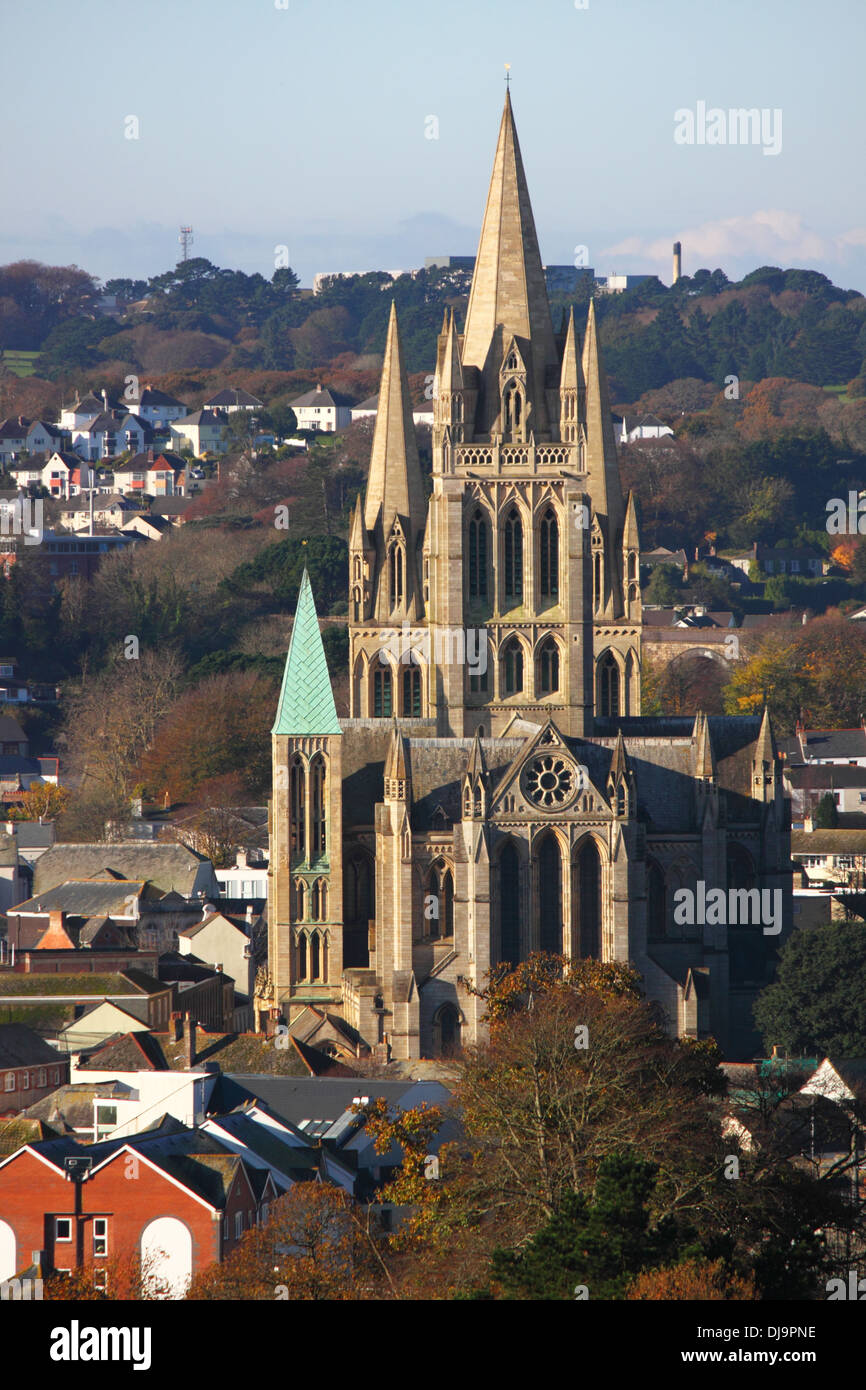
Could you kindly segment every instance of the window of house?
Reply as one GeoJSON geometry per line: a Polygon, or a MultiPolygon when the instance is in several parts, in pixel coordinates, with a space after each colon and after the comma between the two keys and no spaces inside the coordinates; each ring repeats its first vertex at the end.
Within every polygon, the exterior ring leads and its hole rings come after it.
{"type": "Polygon", "coordinates": [[[105,1257],[108,1252],[108,1222],[107,1218],[95,1218],[93,1224],[93,1251],[94,1257],[105,1257]]]}
{"type": "Polygon", "coordinates": [[[68,1217],[57,1217],[55,1220],[55,1241],[60,1242],[71,1241],[72,1237],[72,1218],[68,1217]]]}
{"type": "Polygon", "coordinates": [[[47,1073],[45,1068],[41,1068],[39,1071],[38,1083],[40,1087],[46,1086],[47,1082],[47,1073]]]}
{"type": "Polygon", "coordinates": [[[22,1073],[22,1079],[21,1081],[22,1089],[30,1089],[30,1074],[27,1070],[22,1073]]]}
{"type": "Polygon", "coordinates": [[[7,1072],[5,1080],[5,1090],[9,1092],[16,1090],[15,1076],[15,1072],[7,1072]]]}
{"type": "Polygon", "coordinates": [[[243,1233],[243,1213],[238,1211],[235,1215],[235,1238],[240,1239],[243,1233]]]}

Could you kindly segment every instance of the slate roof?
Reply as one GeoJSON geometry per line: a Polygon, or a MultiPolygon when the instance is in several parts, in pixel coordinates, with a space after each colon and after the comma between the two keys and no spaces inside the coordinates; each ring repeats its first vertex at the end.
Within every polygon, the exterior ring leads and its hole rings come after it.
{"type": "Polygon", "coordinates": [[[263,403],[249,393],[239,388],[224,388],[204,402],[205,409],[217,409],[228,406],[249,407],[262,407],[263,403]]]}
{"type": "Polygon", "coordinates": [[[165,892],[176,891],[185,895],[191,891],[200,865],[208,862],[205,857],[183,845],[128,842],[116,844],[56,844],[38,859],[34,871],[34,896],[70,880],[90,878],[102,874],[107,866],[134,880],[146,880],[165,892]]]}
{"type": "Polygon", "coordinates": [[[338,406],[351,407],[352,403],[348,397],[329,388],[316,388],[305,393],[289,402],[290,408],[316,406],[328,408],[338,406]]]}
{"type": "Polygon", "coordinates": [[[157,1040],[149,1032],[114,1035],[98,1047],[88,1052],[86,1056],[79,1059],[78,1070],[115,1070],[122,1072],[143,1070],[156,1071],[170,1070],[157,1040]]]}
{"type": "MultiPolygon", "coordinates": [[[[137,899],[144,897],[147,885],[142,881],[106,879],[70,880],[20,903],[12,910],[16,913],[47,913],[53,910],[60,910],[73,916],[84,917],[122,917],[130,915],[128,899],[133,896],[137,899]]],[[[40,858],[46,858],[50,850],[40,858]]]]}
{"type": "Polygon", "coordinates": [[[817,829],[810,832],[793,830],[791,834],[791,854],[822,855],[866,854],[866,829],[817,829]]]}
{"type": "Polygon", "coordinates": [[[800,739],[806,759],[819,759],[836,758],[853,759],[866,757],[866,731],[862,727],[853,729],[805,730],[800,739]]]}
{"type": "Polygon", "coordinates": [[[61,1055],[40,1037],[34,1030],[21,1023],[0,1024],[0,1068],[12,1068],[31,1065],[57,1064],[61,1055]]]}
{"type": "Polygon", "coordinates": [[[0,1121],[0,1159],[10,1156],[26,1144],[33,1144],[49,1138],[57,1137],[58,1132],[43,1120],[28,1115],[20,1114],[5,1122],[0,1121]]]}
{"type": "Polygon", "coordinates": [[[277,711],[272,733],[309,736],[339,734],[342,729],[337,718],[329,674],[308,573],[305,567],[301,583],[277,711]]]}
{"type": "Polygon", "coordinates": [[[229,1110],[252,1098],[258,1099],[277,1118],[305,1131],[305,1122],[318,1121],[332,1124],[351,1109],[356,1097],[382,1098],[396,1106],[412,1090],[412,1105],[425,1101],[442,1104],[442,1085],[436,1082],[392,1081],[358,1077],[350,1078],[268,1077],[257,1075],[223,1074],[216,1083],[209,1107],[212,1114],[217,1115],[220,1109],[229,1110]]]}

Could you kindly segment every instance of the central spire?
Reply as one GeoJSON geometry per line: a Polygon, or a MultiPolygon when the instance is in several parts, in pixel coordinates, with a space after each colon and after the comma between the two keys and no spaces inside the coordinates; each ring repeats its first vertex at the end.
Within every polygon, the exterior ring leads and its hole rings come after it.
{"type": "Polygon", "coordinates": [[[490,433],[500,412],[499,376],[503,358],[512,337],[517,338],[528,367],[528,396],[532,409],[527,426],[539,436],[550,429],[545,389],[548,383],[548,368],[555,368],[554,385],[558,386],[559,365],[539,247],[510,98],[507,90],[471,289],[462,350],[463,368],[477,368],[482,377],[476,433],[490,433]]]}

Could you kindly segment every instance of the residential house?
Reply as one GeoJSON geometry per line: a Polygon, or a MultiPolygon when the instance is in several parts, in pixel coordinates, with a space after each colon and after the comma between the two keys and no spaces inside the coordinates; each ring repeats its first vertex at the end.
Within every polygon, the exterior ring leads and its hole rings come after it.
{"type": "Polygon", "coordinates": [[[178,450],[190,450],[197,458],[207,453],[226,453],[228,446],[223,437],[227,417],[221,412],[205,409],[190,414],[173,422],[170,426],[170,431],[173,447],[178,450]]]}
{"type": "Polygon", "coordinates": [[[178,952],[183,956],[203,961],[213,967],[221,970],[234,981],[236,997],[241,996],[240,1002],[249,1004],[252,997],[256,965],[253,955],[252,938],[253,921],[251,913],[249,918],[232,916],[221,911],[211,909],[204,912],[201,921],[182,930],[179,934],[178,952]]]}
{"type": "Polygon", "coordinates": [[[291,401],[290,405],[296,416],[298,429],[327,432],[334,432],[348,427],[352,423],[351,403],[348,398],[327,388],[319,386],[291,401]]]}
{"type": "Polygon", "coordinates": [[[153,429],[163,431],[167,430],[173,421],[183,418],[188,412],[187,405],[168,394],[151,386],[145,386],[141,391],[140,396],[127,402],[128,408],[153,429]]]}
{"type": "Polygon", "coordinates": [[[155,453],[154,449],[148,449],[122,464],[115,465],[114,472],[116,485],[126,493],[139,492],[162,498],[185,494],[187,485],[187,465],[185,460],[173,452],[155,453]]]}
{"type": "MultiPolygon", "coordinates": [[[[378,405],[379,398],[378,394],[367,398],[358,405],[350,407],[351,424],[362,419],[377,417],[378,405]]],[[[432,427],[434,408],[432,400],[426,400],[419,405],[412,407],[412,417],[415,424],[425,424],[432,427]]],[[[299,428],[305,427],[298,421],[299,428]]],[[[305,426],[310,429],[316,426],[305,426]]]]}
{"type": "Polygon", "coordinates": [[[0,424],[0,464],[7,466],[21,460],[22,455],[46,454],[58,448],[62,442],[62,431],[56,427],[39,420],[32,420],[23,416],[5,418],[0,424]]]}
{"type": "Polygon", "coordinates": [[[793,830],[791,834],[791,856],[793,861],[803,867],[811,884],[845,889],[862,894],[866,885],[866,828],[808,829],[809,820],[803,830],[793,830]]]}
{"type": "Polygon", "coordinates": [[[123,524],[121,528],[124,533],[134,533],[148,540],[160,540],[174,529],[170,521],[164,517],[154,516],[148,513],[138,511],[126,521],[123,524]]]}
{"type": "Polygon", "coordinates": [[[68,499],[96,486],[96,472],[75,452],[55,450],[48,458],[42,471],[41,483],[53,497],[64,497],[68,499]]]}
{"type": "Polygon", "coordinates": [[[132,968],[106,974],[88,973],[23,974],[7,968],[0,970],[0,1015],[9,1008],[45,1036],[55,1036],[60,1040],[65,1026],[80,1018],[85,1008],[106,999],[119,1004],[153,1029],[168,1026],[172,1010],[173,991],[170,983],[161,982],[143,971],[132,968]]]}
{"type": "MultiPolygon", "coordinates": [[[[119,530],[134,517],[142,514],[141,508],[138,504],[119,493],[94,496],[92,520],[94,528],[102,528],[111,527],[119,530]]],[[[61,523],[65,529],[75,532],[89,532],[91,524],[91,507],[89,498],[82,498],[76,501],[71,501],[60,510],[61,523]]]]}
{"type": "Polygon", "coordinates": [[[92,462],[113,458],[128,451],[139,453],[144,449],[152,432],[146,422],[129,412],[120,411],[116,414],[102,413],[74,427],[71,432],[73,449],[80,457],[92,462]]]}
{"type": "Polygon", "coordinates": [[[128,409],[128,404],[123,404],[109,399],[107,392],[103,389],[98,397],[95,393],[87,393],[84,397],[78,398],[69,406],[61,408],[59,428],[71,434],[74,430],[103,413],[110,414],[120,411],[125,413],[128,409]]]}
{"type": "Polygon", "coordinates": [[[277,1192],[269,1173],[250,1166],[211,1136],[167,1117],[153,1130],[127,1138],[114,1138],[83,1147],[69,1136],[26,1144],[0,1164],[0,1279],[12,1278],[36,1261],[46,1272],[84,1268],[92,1275],[94,1287],[112,1293],[106,1266],[110,1256],[140,1256],[165,1297],[182,1298],[194,1274],[233,1252],[246,1230],[264,1221],[277,1192]],[[67,1160],[85,1160],[84,1181],[70,1183],[67,1160]]]}
{"type": "Polygon", "coordinates": [[[0,1029],[0,1115],[14,1114],[40,1100],[69,1079],[69,1061],[53,1048],[31,1028],[21,1023],[2,1023],[0,1029]]]}
{"type": "Polygon", "coordinates": [[[204,402],[204,409],[211,411],[221,411],[227,415],[241,410],[250,411],[263,408],[263,403],[249,393],[239,388],[224,388],[204,402]]]}
{"type": "Polygon", "coordinates": [[[45,893],[70,880],[82,880],[106,876],[147,882],[167,895],[173,894],[179,904],[194,898],[218,900],[219,891],[211,860],[182,844],[152,844],[126,841],[112,844],[57,844],[40,858],[35,870],[34,889],[35,894],[45,893]]]}

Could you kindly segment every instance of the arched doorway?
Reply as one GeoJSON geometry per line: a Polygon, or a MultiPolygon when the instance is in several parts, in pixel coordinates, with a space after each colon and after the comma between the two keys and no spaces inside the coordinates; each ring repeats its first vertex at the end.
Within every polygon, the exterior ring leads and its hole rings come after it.
{"type": "Polygon", "coordinates": [[[585,839],[578,850],[574,861],[573,882],[573,898],[575,922],[574,940],[577,953],[581,959],[601,959],[602,917],[602,865],[596,841],[590,836],[585,839]]]}
{"type": "Polygon", "coordinates": [[[15,1231],[7,1222],[0,1220],[0,1283],[13,1278],[17,1275],[17,1251],[15,1231]]]}
{"type": "Polygon", "coordinates": [[[562,874],[561,853],[558,839],[552,832],[543,838],[537,854],[537,872],[539,907],[539,945],[541,950],[556,953],[562,953],[562,874]]]}
{"type": "Polygon", "coordinates": [[[169,1298],[183,1298],[192,1275],[192,1238],[188,1227],[175,1217],[160,1217],[148,1223],[141,1235],[140,1250],[148,1282],[160,1290],[159,1296],[169,1298]]]}
{"type": "Polygon", "coordinates": [[[454,1056],[460,1051],[461,1045],[462,1020],[458,1009],[452,1003],[445,1003],[438,1009],[433,1021],[434,1049],[437,1055],[444,1057],[454,1056]]]}

